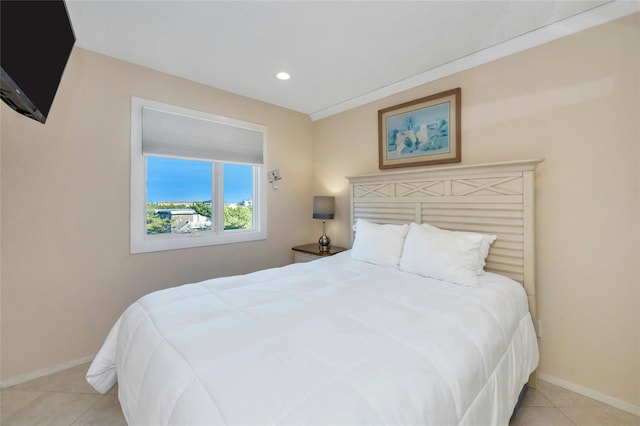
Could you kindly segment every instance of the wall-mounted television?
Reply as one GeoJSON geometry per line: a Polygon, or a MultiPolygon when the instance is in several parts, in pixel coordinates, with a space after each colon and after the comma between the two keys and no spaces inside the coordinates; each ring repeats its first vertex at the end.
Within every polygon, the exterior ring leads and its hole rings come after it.
{"type": "Polygon", "coordinates": [[[17,112],[40,122],[45,123],[73,46],[75,38],[64,0],[27,1],[0,0],[0,71],[1,81],[0,92],[2,100],[17,112]]]}

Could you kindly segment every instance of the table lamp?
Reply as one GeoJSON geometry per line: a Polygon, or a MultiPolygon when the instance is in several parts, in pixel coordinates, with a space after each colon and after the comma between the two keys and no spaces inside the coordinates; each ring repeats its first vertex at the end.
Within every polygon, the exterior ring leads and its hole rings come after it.
{"type": "Polygon", "coordinates": [[[313,219],[322,219],[323,227],[323,233],[319,240],[320,252],[328,251],[330,246],[331,240],[326,234],[325,225],[326,220],[334,218],[334,196],[314,196],[313,201],[313,219]]]}

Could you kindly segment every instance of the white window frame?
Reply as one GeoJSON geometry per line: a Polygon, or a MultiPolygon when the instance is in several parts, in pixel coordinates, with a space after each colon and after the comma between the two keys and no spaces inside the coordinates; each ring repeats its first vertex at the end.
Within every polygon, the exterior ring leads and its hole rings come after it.
{"type": "MultiPolygon", "coordinates": [[[[131,195],[130,218],[130,249],[132,254],[234,243],[267,239],[267,220],[266,179],[262,179],[266,165],[267,130],[265,126],[229,118],[140,98],[132,97],[131,104],[131,195]],[[223,209],[216,208],[211,222],[215,221],[214,230],[193,232],[189,234],[161,234],[147,235],[146,228],[146,160],[142,150],[142,111],[144,106],[168,112],[211,121],[232,126],[260,131],[263,135],[263,165],[253,165],[253,229],[224,230],[223,219],[223,209]]],[[[213,201],[215,206],[223,206],[224,188],[223,169],[218,162],[212,161],[213,166],[212,179],[213,191],[216,197],[213,201]]],[[[174,156],[168,156],[168,158],[181,158],[174,156]]]]}

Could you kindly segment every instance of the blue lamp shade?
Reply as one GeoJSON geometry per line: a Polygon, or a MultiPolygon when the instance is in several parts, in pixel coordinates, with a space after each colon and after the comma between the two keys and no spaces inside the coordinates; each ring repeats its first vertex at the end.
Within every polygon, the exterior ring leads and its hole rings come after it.
{"type": "Polygon", "coordinates": [[[313,201],[313,219],[320,219],[324,220],[329,219],[334,219],[334,201],[335,197],[331,196],[314,196],[313,201]]]}

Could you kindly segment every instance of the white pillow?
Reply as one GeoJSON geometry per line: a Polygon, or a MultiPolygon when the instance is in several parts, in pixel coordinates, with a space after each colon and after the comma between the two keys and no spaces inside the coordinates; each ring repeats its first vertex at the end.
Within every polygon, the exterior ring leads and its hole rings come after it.
{"type": "Polygon", "coordinates": [[[455,232],[443,230],[430,230],[416,224],[411,224],[406,238],[403,252],[399,265],[400,270],[465,286],[474,287],[478,285],[478,276],[476,272],[476,268],[479,261],[480,241],[455,232]]]}
{"type": "MultiPolygon", "coordinates": [[[[484,272],[485,261],[488,255],[490,248],[491,244],[495,241],[497,237],[496,235],[462,231],[449,231],[480,241],[480,247],[479,260],[476,266],[476,273],[481,276],[484,272]]],[[[447,231],[427,223],[423,223],[421,226],[428,230],[438,230],[447,231]]]]}
{"type": "Polygon", "coordinates": [[[405,238],[409,229],[408,225],[375,224],[364,219],[358,218],[356,224],[356,233],[354,243],[350,254],[353,259],[375,264],[382,266],[391,266],[397,268],[402,254],[405,238]]]}

